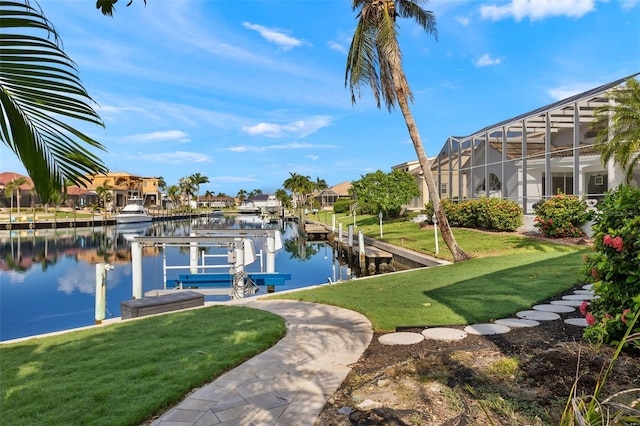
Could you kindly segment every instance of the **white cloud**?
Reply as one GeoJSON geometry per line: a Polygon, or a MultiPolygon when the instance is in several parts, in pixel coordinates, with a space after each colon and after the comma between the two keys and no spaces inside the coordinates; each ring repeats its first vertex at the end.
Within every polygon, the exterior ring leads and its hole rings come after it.
{"type": "Polygon", "coordinates": [[[331,123],[331,118],[328,116],[318,116],[303,120],[299,120],[286,124],[264,123],[260,123],[254,126],[245,126],[241,130],[251,136],[262,136],[272,138],[277,138],[286,135],[291,135],[299,137],[304,137],[315,132],[331,123]]]}
{"type": "Polygon", "coordinates": [[[328,41],[327,44],[328,47],[332,50],[345,54],[347,53],[347,50],[344,45],[341,44],[337,42],[332,41],[328,41]]]}
{"type": "Polygon", "coordinates": [[[244,27],[258,32],[264,39],[277,45],[286,50],[302,45],[303,41],[289,36],[277,30],[268,28],[260,25],[254,24],[247,22],[242,22],[244,27]]]}
{"type": "Polygon", "coordinates": [[[305,155],[305,158],[307,158],[314,161],[319,159],[319,156],[318,155],[314,155],[308,154],[310,155],[305,155]]]}
{"type": "Polygon", "coordinates": [[[153,143],[169,141],[173,142],[184,143],[190,142],[188,134],[179,130],[170,130],[166,131],[163,131],[139,134],[130,136],[123,139],[122,142],[127,143],[153,143]]]}
{"type": "Polygon", "coordinates": [[[632,9],[639,4],[640,4],[640,0],[621,0],[621,6],[623,10],[628,10],[632,9]]]}
{"type": "Polygon", "coordinates": [[[140,153],[135,154],[135,158],[144,161],[148,161],[161,163],[178,164],[207,163],[212,161],[208,156],[200,153],[183,151],[173,151],[175,152],[153,153],[148,154],[140,153]]]}
{"type": "Polygon", "coordinates": [[[470,20],[468,17],[460,16],[456,16],[455,19],[457,22],[464,26],[468,26],[470,22],[470,20]]]}
{"type": "Polygon", "coordinates": [[[253,147],[243,146],[232,147],[227,150],[233,152],[263,152],[273,150],[282,150],[305,149],[335,149],[340,147],[337,145],[324,145],[304,143],[294,142],[286,144],[267,145],[261,146],[251,146],[253,147]]]}
{"type": "Polygon", "coordinates": [[[561,100],[583,92],[589,90],[602,84],[603,83],[578,83],[549,89],[547,92],[550,97],[555,100],[561,100]]]}
{"type": "Polygon", "coordinates": [[[511,3],[503,5],[486,5],[480,7],[480,13],[483,18],[491,19],[495,21],[512,17],[517,21],[527,18],[533,20],[542,19],[553,16],[566,16],[578,18],[594,10],[595,10],[595,0],[511,0],[511,3]]]}
{"type": "Polygon", "coordinates": [[[501,63],[501,59],[497,58],[493,58],[488,54],[485,53],[474,61],[474,65],[477,67],[482,67],[496,65],[500,63],[501,63]]]}

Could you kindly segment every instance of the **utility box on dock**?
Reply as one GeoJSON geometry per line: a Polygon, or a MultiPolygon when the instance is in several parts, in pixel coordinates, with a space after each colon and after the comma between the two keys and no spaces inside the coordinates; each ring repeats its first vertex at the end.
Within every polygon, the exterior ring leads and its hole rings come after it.
{"type": "Polygon", "coordinates": [[[181,291],[173,294],[130,300],[121,302],[121,319],[128,319],[150,315],[167,312],[185,309],[204,305],[204,295],[193,291],[181,291]]]}

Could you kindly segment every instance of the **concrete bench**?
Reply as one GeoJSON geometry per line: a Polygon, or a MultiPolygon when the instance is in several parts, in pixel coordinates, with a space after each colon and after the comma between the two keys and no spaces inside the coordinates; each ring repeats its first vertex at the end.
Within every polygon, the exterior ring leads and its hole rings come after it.
{"type": "Polygon", "coordinates": [[[129,300],[121,302],[121,319],[127,319],[185,309],[204,305],[204,295],[196,292],[188,291],[184,291],[160,296],[129,300]]]}

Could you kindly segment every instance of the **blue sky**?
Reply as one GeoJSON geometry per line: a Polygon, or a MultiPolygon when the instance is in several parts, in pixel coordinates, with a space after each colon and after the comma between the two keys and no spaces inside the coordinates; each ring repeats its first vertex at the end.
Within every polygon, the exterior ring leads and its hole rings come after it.
{"type": "MultiPolygon", "coordinates": [[[[201,173],[211,180],[200,189],[234,195],[241,189],[274,192],[292,172],[324,179],[331,185],[380,169],[388,172],[391,166],[417,158],[400,112],[377,109],[368,90],[354,106],[344,82],[346,54],[356,23],[350,0],[227,0],[223,1],[173,0],[135,0],[129,8],[120,0],[114,18],[105,17],[94,8],[95,2],[80,0],[39,0],[43,11],[61,35],[64,49],[78,65],[80,78],[94,100],[107,129],[76,123],[78,127],[107,147],[108,153],[99,154],[111,171],[146,176],[163,176],[169,185],[190,174],[201,173]]],[[[404,69],[415,97],[412,109],[428,155],[436,155],[449,135],[467,135],[481,128],[591,88],[640,71],[640,0],[431,0],[425,7],[437,15],[438,41],[408,20],[399,20],[404,69]]],[[[0,170],[26,173],[14,155],[0,147],[0,170]]]]}

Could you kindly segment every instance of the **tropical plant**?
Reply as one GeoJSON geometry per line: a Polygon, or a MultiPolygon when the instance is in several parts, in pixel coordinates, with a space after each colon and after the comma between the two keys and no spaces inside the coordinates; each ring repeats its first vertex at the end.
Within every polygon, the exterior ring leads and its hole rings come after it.
{"type": "Polygon", "coordinates": [[[350,86],[352,102],[356,103],[356,94],[360,97],[362,85],[370,87],[380,109],[381,97],[389,111],[397,104],[403,115],[421,167],[423,171],[430,198],[433,203],[442,236],[455,261],[459,261],[471,258],[457,244],[441,204],[438,189],[414,119],[409,107],[409,101],[414,99],[402,67],[401,52],[398,42],[396,20],[397,16],[414,19],[426,32],[437,36],[434,12],[424,10],[420,5],[427,0],[352,0],[353,11],[358,10],[358,22],[348,54],[345,79],[345,83],[350,86]]]}
{"type": "Polygon", "coordinates": [[[97,194],[104,212],[106,212],[106,207],[108,202],[111,201],[112,195],[112,188],[106,180],[102,185],[95,188],[97,194]]]}
{"type": "Polygon", "coordinates": [[[195,186],[195,188],[196,192],[198,201],[200,198],[200,185],[203,184],[208,183],[210,182],[208,177],[204,176],[200,173],[196,173],[190,176],[191,183],[195,186]]]}
{"type": "Polygon", "coordinates": [[[93,101],[82,85],[75,65],[62,49],[60,38],[53,25],[45,16],[40,8],[33,7],[28,0],[8,0],[0,2],[0,23],[2,46],[0,53],[0,137],[2,141],[20,160],[34,183],[37,192],[46,204],[67,179],[77,185],[86,186],[89,182],[89,175],[108,172],[106,166],[90,149],[105,150],[101,144],[68,124],[66,119],[74,119],[104,127],[102,121],[91,105],[93,101]]]}
{"type": "Polygon", "coordinates": [[[285,180],[283,184],[284,188],[292,192],[294,200],[294,207],[298,208],[305,205],[307,200],[307,195],[313,191],[313,183],[310,177],[301,175],[295,172],[289,172],[290,177],[285,180]]]}
{"type": "MultiPolygon", "coordinates": [[[[585,330],[585,337],[591,340],[616,345],[623,335],[634,312],[640,309],[640,224],[640,190],[626,185],[622,185],[607,195],[599,205],[600,210],[596,215],[592,228],[594,232],[594,247],[595,253],[586,259],[584,272],[587,281],[593,282],[594,292],[598,297],[587,306],[582,306],[581,310],[589,325],[585,330]]],[[[640,324],[631,332],[640,334],[640,324]]],[[[636,341],[635,344],[640,348],[640,342],[636,341]]]]}
{"type": "Polygon", "coordinates": [[[389,217],[390,213],[395,216],[400,212],[401,206],[410,203],[412,199],[416,197],[420,194],[420,190],[414,178],[408,172],[400,170],[394,170],[389,173],[385,173],[379,170],[378,171],[364,175],[359,180],[352,182],[351,192],[357,198],[358,202],[369,206],[369,213],[376,214],[383,211],[385,217],[389,217]]]}
{"type": "Polygon", "coordinates": [[[275,191],[275,197],[281,202],[282,206],[286,208],[290,208],[291,206],[291,197],[286,191],[286,190],[280,188],[275,191]]]}
{"type": "Polygon", "coordinates": [[[240,189],[237,194],[236,196],[241,204],[247,199],[248,195],[247,191],[243,189],[240,189]]]}
{"type": "Polygon", "coordinates": [[[534,224],[545,237],[557,238],[574,237],[581,237],[584,233],[581,227],[591,218],[591,213],[588,211],[586,201],[573,195],[567,195],[560,193],[534,206],[535,217],[534,224]]]}
{"type": "Polygon", "coordinates": [[[21,190],[20,186],[28,182],[24,177],[17,177],[5,185],[5,195],[10,198],[10,207],[13,212],[13,195],[15,191],[17,198],[17,214],[20,215],[20,206],[21,190]]]}
{"type": "Polygon", "coordinates": [[[591,127],[598,130],[595,147],[600,153],[604,165],[611,159],[623,168],[625,175],[626,183],[630,183],[633,178],[634,170],[640,163],[640,112],[640,82],[634,78],[627,80],[626,86],[615,88],[608,93],[609,103],[595,110],[595,119],[591,127]]]}
{"type": "Polygon", "coordinates": [[[166,182],[164,178],[164,177],[161,176],[156,178],[157,180],[158,188],[163,191],[166,190],[167,186],[166,182]]]}
{"type": "Polygon", "coordinates": [[[182,196],[183,203],[186,199],[186,204],[190,205],[191,197],[195,195],[195,186],[191,178],[192,177],[184,177],[179,180],[178,185],[180,189],[180,193],[182,196]]]}
{"type": "Polygon", "coordinates": [[[180,199],[180,187],[176,185],[172,185],[168,187],[167,188],[167,196],[173,205],[174,207],[179,203],[180,199]]]}

